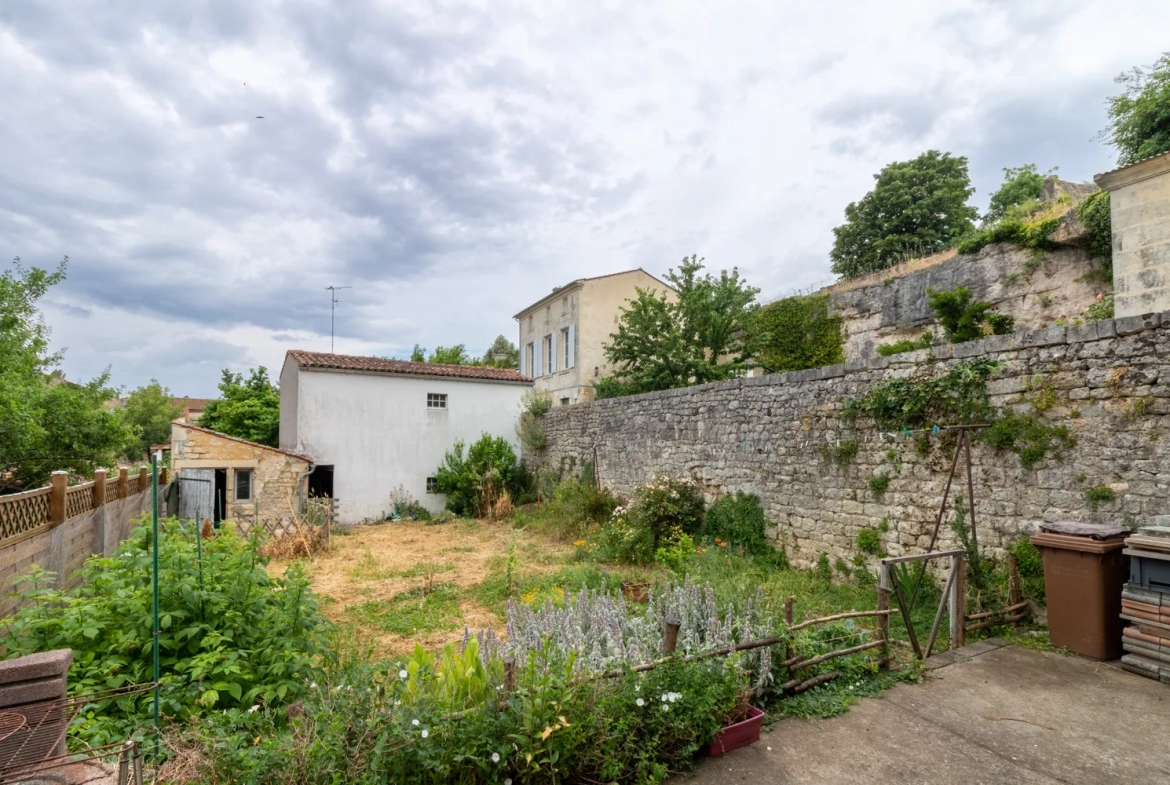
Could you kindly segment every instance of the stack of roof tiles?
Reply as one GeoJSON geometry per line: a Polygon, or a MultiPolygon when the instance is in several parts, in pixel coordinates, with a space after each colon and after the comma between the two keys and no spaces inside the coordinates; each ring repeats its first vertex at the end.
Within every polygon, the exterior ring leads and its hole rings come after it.
{"type": "Polygon", "coordinates": [[[1130,556],[1130,579],[1122,593],[1122,617],[1131,624],[1123,630],[1123,649],[1122,666],[1131,672],[1170,684],[1170,527],[1147,527],[1127,539],[1124,553],[1130,556]]]}

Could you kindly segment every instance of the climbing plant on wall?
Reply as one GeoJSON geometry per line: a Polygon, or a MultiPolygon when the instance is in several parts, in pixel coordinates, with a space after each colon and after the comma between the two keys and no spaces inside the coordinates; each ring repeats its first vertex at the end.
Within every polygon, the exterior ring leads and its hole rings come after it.
{"type": "Polygon", "coordinates": [[[788,297],[772,302],[760,309],[757,319],[757,330],[768,337],[757,355],[757,362],[771,372],[790,371],[821,367],[844,362],[843,317],[829,312],[829,294],[811,294],[788,297]]]}

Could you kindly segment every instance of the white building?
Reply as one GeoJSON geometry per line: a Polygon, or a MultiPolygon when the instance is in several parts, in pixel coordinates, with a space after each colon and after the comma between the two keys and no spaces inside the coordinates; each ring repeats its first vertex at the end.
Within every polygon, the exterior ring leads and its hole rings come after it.
{"type": "Polygon", "coordinates": [[[516,430],[524,393],[532,387],[532,380],[510,369],[434,364],[293,350],[287,353],[280,379],[280,447],[312,457],[315,467],[309,478],[309,491],[338,499],[338,521],[346,525],[379,518],[391,508],[390,494],[400,487],[434,513],[445,505],[445,496],[433,492],[433,477],[445,454],[458,439],[469,445],[485,433],[506,438],[519,453],[516,430]]]}

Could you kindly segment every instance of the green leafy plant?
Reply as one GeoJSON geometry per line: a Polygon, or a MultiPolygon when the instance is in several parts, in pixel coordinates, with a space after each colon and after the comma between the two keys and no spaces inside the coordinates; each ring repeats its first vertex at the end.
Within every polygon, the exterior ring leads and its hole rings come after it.
{"type": "Polygon", "coordinates": [[[522,400],[522,411],[516,429],[517,435],[521,443],[526,447],[537,450],[545,448],[547,441],[547,435],[541,420],[552,408],[552,398],[547,392],[535,390],[527,391],[522,400]]]}
{"type": "Polygon", "coordinates": [[[909,254],[928,255],[949,247],[972,228],[977,211],[966,203],[973,192],[968,173],[966,158],[931,150],[912,160],[889,164],[875,176],[875,187],[859,201],[848,205],[845,210],[846,223],[833,229],[835,239],[830,255],[835,273],[848,278],[891,267],[909,254]]]}
{"type": "Polygon", "coordinates": [[[678,574],[683,574],[696,555],[696,542],[691,536],[684,533],[679,529],[675,529],[656,550],[655,559],[656,563],[678,574]]]}
{"type": "Polygon", "coordinates": [[[819,553],[814,570],[816,577],[824,583],[830,583],[832,576],[832,571],[828,555],[824,553],[819,553]]]}
{"type": "Polygon", "coordinates": [[[161,386],[155,379],[151,379],[150,383],[137,388],[127,396],[123,409],[123,415],[128,423],[134,428],[138,436],[138,450],[135,459],[149,458],[151,445],[170,444],[172,421],[179,417],[183,408],[174,404],[169,390],[161,386]]]}
{"type": "Polygon", "coordinates": [[[615,508],[612,519],[594,534],[594,550],[599,558],[638,565],[653,562],[658,547],[676,530],[692,536],[701,536],[705,515],[705,500],[694,481],[659,474],[649,482],[636,488],[629,504],[615,508]]]}
{"type": "Polygon", "coordinates": [[[1089,195],[1076,208],[1078,218],[1089,232],[1088,249],[1093,256],[1107,263],[1107,284],[1112,282],[1111,268],[1113,247],[1111,217],[1111,199],[1109,191],[1102,190],[1089,195]]]}
{"type": "Polygon", "coordinates": [[[821,367],[844,362],[843,317],[829,312],[829,294],[812,294],[786,297],[763,306],[758,312],[756,329],[766,336],[766,341],[757,352],[756,361],[770,372],[790,371],[821,367]]]}
{"type": "Polygon", "coordinates": [[[1019,456],[1020,464],[1025,468],[1031,468],[1053,451],[1059,456],[1076,445],[1076,441],[1066,426],[1048,424],[1031,415],[1008,413],[999,417],[986,429],[979,432],[978,438],[995,447],[1013,452],[1019,456]]]}
{"type": "Polygon", "coordinates": [[[278,387],[269,379],[266,367],[261,366],[250,371],[247,377],[224,369],[219,386],[220,398],[209,402],[200,418],[199,426],[242,439],[273,447],[277,446],[279,433],[280,397],[278,387]]]}
{"type": "MultiPolygon", "coordinates": [[[[283,578],[271,578],[256,547],[225,528],[198,547],[194,527],[183,528],[175,518],[161,522],[159,575],[162,715],[180,722],[201,711],[244,709],[254,704],[278,705],[299,699],[317,672],[315,658],[322,654],[327,623],[317,609],[317,601],[301,568],[290,567],[283,578]]],[[[71,648],[74,654],[68,680],[70,694],[79,695],[152,681],[152,648],[151,531],[142,522],[111,558],[91,557],[82,569],[83,585],[63,591],[45,588],[49,574],[36,570],[21,581],[29,603],[2,624],[9,657],[58,648],[71,648]]],[[[69,731],[74,738],[93,746],[121,741],[133,735],[139,739],[151,716],[151,695],[102,701],[89,705],[69,731]]]]}
{"type": "Polygon", "coordinates": [[[923,378],[895,378],[875,386],[859,399],[850,399],[845,402],[844,413],[845,417],[855,417],[862,413],[869,414],[882,430],[918,429],[928,425],[980,422],[994,413],[986,393],[986,382],[999,367],[999,363],[983,358],[954,365],[945,374],[923,378]]]}
{"type": "Polygon", "coordinates": [[[856,438],[847,438],[840,440],[834,444],[824,444],[820,446],[822,457],[826,461],[838,466],[848,465],[857,455],[861,445],[856,438]]]}
{"type": "Polygon", "coordinates": [[[1103,484],[1099,484],[1088,488],[1084,491],[1084,498],[1089,504],[1092,510],[1096,511],[1101,503],[1114,501],[1116,497],[1116,493],[1112,487],[1103,484]]]}
{"type": "MultiPolygon", "coordinates": [[[[1035,163],[1013,168],[1004,168],[1004,181],[990,198],[988,211],[983,220],[988,223],[1003,219],[1011,208],[1017,208],[1026,205],[1030,202],[1035,203],[1041,196],[1044,183],[1047,175],[1039,172],[1035,163]]],[[[1046,174],[1050,175],[1055,170],[1051,170],[1046,174]]]]}
{"type": "Polygon", "coordinates": [[[856,544],[858,549],[862,552],[877,556],[883,554],[883,550],[882,543],[879,531],[873,528],[864,527],[858,530],[856,538],[856,544]]]}
{"type": "Polygon", "coordinates": [[[962,495],[958,493],[954,500],[954,513],[950,525],[951,529],[965,554],[970,585],[978,592],[985,592],[988,586],[987,573],[981,554],[976,545],[969,518],[969,510],[962,495]]]}
{"type": "Polygon", "coordinates": [[[757,295],[759,290],[746,284],[735,269],[721,271],[719,276],[699,275],[705,261],[693,256],[684,259],[677,269],[669,271],[665,277],[675,292],[673,299],[664,292],[638,288],[636,297],[623,308],[618,328],[604,348],[606,358],[617,368],[610,381],[598,382],[596,389],[598,398],[676,388],[733,378],[741,374],[765,336],[756,329],[757,295]]]}
{"type": "Polygon", "coordinates": [[[1091,321],[1114,318],[1114,295],[1098,294],[1095,300],[1083,311],[1083,316],[1086,321],[1091,321]]]}
{"type": "Polygon", "coordinates": [[[767,554],[773,550],[766,536],[767,522],[762,504],[758,495],[737,491],[733,494],[723,495],[714,502],[707,511],[701,534],[705,542],[718,541],[751,554],[767,554]]]}
{"type": "Polygon", "coordinates": [[[913,339],[905,339],[885,344],[879,344],[876,348],[878,356],[891,356],[902,353],[930,348],[934,343],[934,334],[928,331],[922,334],[919,338],[913,339]]]}
{"type": "Polygon", "coordinates": [[[890,484],[890,476],[883,474],[875,474],[870,479],[868,483],[870,489],[874,497],[880,502],[883,498],[885,493],[888,489],[890,484]]]}
{"type": "Polygon", "coordinates": [[[1101,135],[1118,149],[1118,163],[1124,166],[1170,150],[1170,52],[1166,52],[1150,66],[1134,68],[1118,76],[1115,81],[1124,87],[1123,93],[1108,99],[1109,126],[1101,135]]]}
{"type": "Polygon", "coordinates": [[[1061,225],[1065,213],[1052,210],[1045,210],[1032,217],[1024,218],[1008,216],[964,236],[955,246],[959,254],[974,254],[989,244],[1000,243],[1007,243],[1037,252],[1049,250],[1057,246],[1047,238],[1061,225]]]}
{"type": "Polygon", "coordinates": [[[994,312],[994,305],[986,302],[976,302],[971,291],[962,285],[951,291],[937,291],[927,287],[928,304],[937,322],[943,327],[947,340],[953,343],[965,342],[983,337],[985,322],[993,334],[1009,334],[1015,325],[1012,317],[994,312]]]}
{"type": "Polygon", "coordinates": [[[465,451],[465,444],[461,439],[445,454],[443,462],[435,472],[436,490],[447,495],[447,508],[457,515],[488,517],[492,506],[505,491],[517,499],[524,493],[528,480],[526,471],[518,464],[514,450],[504,437],[494,437],[485,433],[465,451]]]}

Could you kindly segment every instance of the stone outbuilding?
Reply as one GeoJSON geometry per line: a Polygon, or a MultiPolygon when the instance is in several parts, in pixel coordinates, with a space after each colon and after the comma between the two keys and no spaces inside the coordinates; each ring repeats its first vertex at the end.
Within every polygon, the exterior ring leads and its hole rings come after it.
{"type": "Polygon", "coordinates": [[[198,520],[209,519],[218,524],[221,520],[231,520],[246,534],[258,520],[269,532],[288,524],[299,510],[307,488],[307,478],[314,465],[309,456],[248,441],[176,420],[172,425],[171,459],[180,494],[179,513],[181,518],[198,520]]]}

